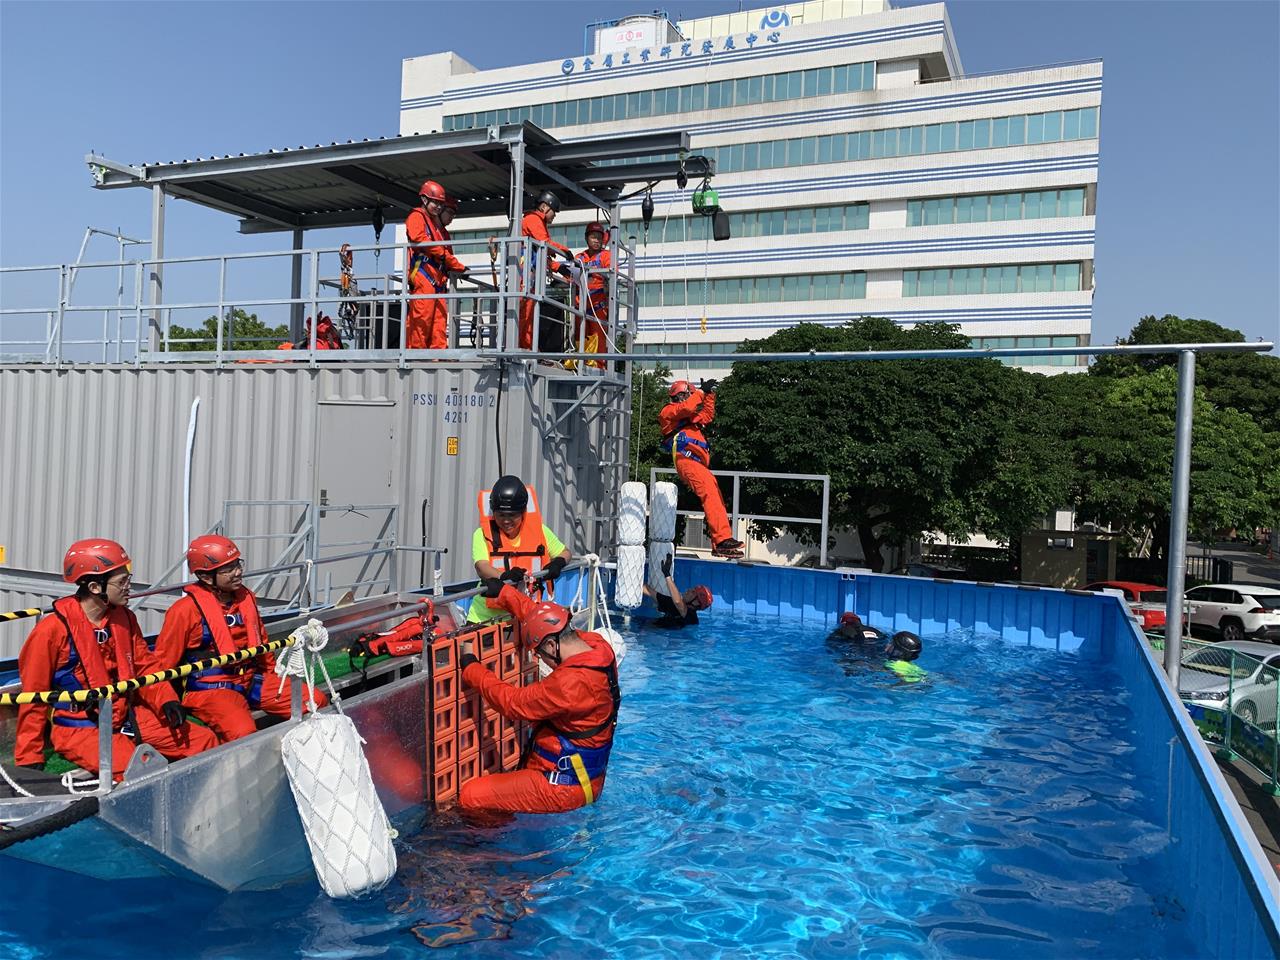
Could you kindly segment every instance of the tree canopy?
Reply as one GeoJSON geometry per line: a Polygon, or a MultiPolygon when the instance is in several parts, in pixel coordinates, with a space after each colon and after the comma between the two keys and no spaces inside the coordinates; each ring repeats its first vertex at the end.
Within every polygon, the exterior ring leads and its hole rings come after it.
{"type": "MultiPolygon", "coordinates": [[[[275,327],[269,326],[262,322],[255,313],[249,313],[241,308],[232,308],[224,321],[223,338],[223,349],[262,350],[272,349],[290,337],[288,324],[275,327]]],[[[170,344],[168,350],[176,352],[211,351],[215,349],[217,333],[217,315],[207,317],[200,328],[187,328],[175,325],[169,328],[170,344]]]]}
{"type": "MultiPolygon", "coordinates": [[[[869,565],[879,570],[884,543],[903,543],[937,530],[961,541],[977,531],[1002,540],[1019,534],[1068,497],[1070,467],[1037,381],[1043,379],[992,360],[903,360],[898,361],[739,363],[720,389],[713,447],[720,467],[773,472],[825,473],[831,476],[831,525],[856,529],[869,565]]],[[[921,324],[908,331],[885,319],[863,319],[832,329],[804,323],[743,346],[752,352],[962,348],[970,344],[953,324],[921,324]]],[[[796,496],[774,491],[765,496],[768,513],[810,515],[812,509],[797,509],[796,496]]],[[[813,527],[786,525],[800,539],[813,543],[813,527]]]]}

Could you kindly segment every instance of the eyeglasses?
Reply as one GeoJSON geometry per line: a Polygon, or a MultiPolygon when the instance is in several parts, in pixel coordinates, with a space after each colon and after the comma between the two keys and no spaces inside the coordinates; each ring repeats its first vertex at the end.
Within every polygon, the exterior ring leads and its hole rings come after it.
{"type": "Polygon", "coordinates": [[[215,572],[217,574],[239,572],[244,569],[244,560],[238,559],[218,568],[215,572]]]}

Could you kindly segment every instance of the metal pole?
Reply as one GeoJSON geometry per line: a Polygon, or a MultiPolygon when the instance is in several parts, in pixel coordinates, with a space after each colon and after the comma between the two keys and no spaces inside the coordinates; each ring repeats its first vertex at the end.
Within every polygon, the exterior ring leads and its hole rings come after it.
{"type": "Polygon", "coordinates": [[[161,312],[159,308],[163,298],[163,266],[161,262],[165,255],[165,215],[166,195],[162,184],[154,184],[152,190],[152,211],[151,234],[152,268],[150,274],[150,303],[153,308],[152,315],[151,348],[152,352],[158,352],[161,346],[161,312]]]}
{"type": "Polygon", "coordinates": [[[59,299],[57,313],[55,337],[55,365],[61,366],[63,359],[63,348],[65,313],[67,302],[68,271],[64,264],[59,270],[59,299]]]}
{"type": "Polygon", "coordinates": [[[820,532],[820,566],[825,568],[827,564],[827,548],[830,481],[829,477],[823,480],[823,497],[820,532]]]}
{"type": "Polygon", "coordinates": [[[1195,351],[1188,349],[1179,353],[1177,408],[1169,542],[1167,548],[1168,560],[1164,666],[1171,686],[1178,692],[1182,643],[1182,616],[1185,582],[1185,556],[1187,537],[1191,443],[1195,373],[1195,351]]]}
{"type": "Polygon", "coordinates": [[[291,290],[290,295],[292,302],[290,306],[290,340],[296,343],[301,338],[303,327],[304,305],[299,302],[302,294],[302,257],[300,252],[303,247],[303,229],[297,229],[292,232],[292,248],[294,253],[291,257],[291,290]]]}
{"type": "Polygon", "coordinates": [[[113,698],[108,697],[98,700],[98,727],[99,779],[98,794],[108,794],[112,788],[113,780],[113,721],[114,717],[113,698]]]}

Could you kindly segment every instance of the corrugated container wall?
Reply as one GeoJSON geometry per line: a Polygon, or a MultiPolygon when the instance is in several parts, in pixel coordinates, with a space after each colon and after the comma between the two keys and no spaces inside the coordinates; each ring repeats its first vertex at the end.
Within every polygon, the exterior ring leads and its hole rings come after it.
{"type": "MultiPolygon", "coordinates": [[[[586,515],[610,513],[612,496],[601,463],[617,453],[605,450],[598,408],[589,403],[569,415],[556,436],[548,432],[558,408],[548,397],[574,397],[582,387],[528,372],[522,364],[507,364],[500,392],[498,367],[477,364],[404,368],[342,364],[316,368],[288,365],[129,367],[96,366],[58,370],[35,367],[0,367],[0,443],[9,454],[0,459],[0,536],[10,568],[56,571],[68,543],[93,534],[119,539],[134,556],[137,579],[150,583],[178,560],[183,549],[183,473],[192,400],[200,398],[192,462],[190,531],[195,536],[223,517],[224,500],[296,500],[333,505],[396,504],[396,542],[448,547],[443,569],[447,581],[471,575],[470,544],[477,522],[476,495],[498,476],[500,448],[502,469],[536,486],[545,522],[576,552],[608,548],[586,515]]],[[[329,510],[320,524],[324,543],[373,537],[387,512],[329,510]]],[[[287,529],[300,508],[241,511],[230,514],[229,533],[246,537],[287,529]]],[[[280,541],[245,541],[250,567],[268,565],[285,544],[280,541]]],[[[406,557],[416,583],[418,555],[406,557]]],[[[12,645],[0,636],[0,656],[12,645]]],[[[618,397],[617,389],[591,398],[618,397]]]]}

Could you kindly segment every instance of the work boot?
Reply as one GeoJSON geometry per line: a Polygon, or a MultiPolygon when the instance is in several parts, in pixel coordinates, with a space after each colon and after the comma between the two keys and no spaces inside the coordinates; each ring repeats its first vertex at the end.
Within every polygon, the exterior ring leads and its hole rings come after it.
{"type": "Polygon", "coordinates": [[[743,557],[742,546],[737,540],[727,539],[715,545],[711,552],[713,556],[729,558],[739,558],[743,557]]]}

